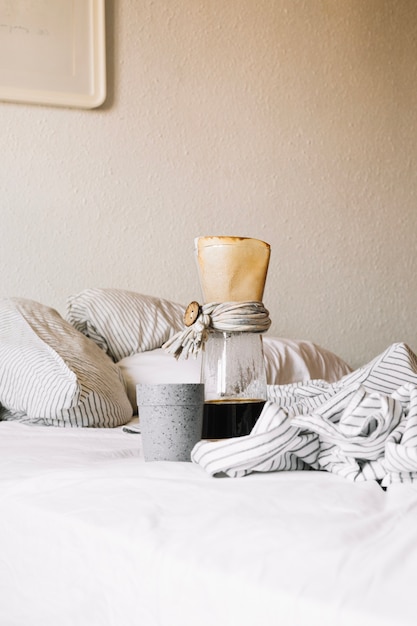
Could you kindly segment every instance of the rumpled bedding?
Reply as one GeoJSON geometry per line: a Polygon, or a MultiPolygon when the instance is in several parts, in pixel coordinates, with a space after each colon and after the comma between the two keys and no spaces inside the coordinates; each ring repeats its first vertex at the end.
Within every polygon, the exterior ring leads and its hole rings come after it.
{"type": "Polygon", "coordinates": [[[241,477],[254,472],[266,472],[284,470],[321,470],[335,473],[353,481],[377,480],[383,488],[395,482],[413,482],[417,480],[417,357],[405,343],[395,343],[367,365],[347,375],[334,384],[321,381],[269,386],[267,402],[252,432],[247,436],[217,441],[199,441],[192,451],[192,460],[213,476],[222,475],[241,477]]]}

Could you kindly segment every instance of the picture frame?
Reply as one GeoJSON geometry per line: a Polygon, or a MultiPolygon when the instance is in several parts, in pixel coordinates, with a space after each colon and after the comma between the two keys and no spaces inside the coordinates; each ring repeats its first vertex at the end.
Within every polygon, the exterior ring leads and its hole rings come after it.
{"type": "Polygon", "coordinates": [[[4,101],[85,108],[96,108],[104,103],[106,96],[105,13],[105,0],[0,0],[0,101],[4,101]]]}

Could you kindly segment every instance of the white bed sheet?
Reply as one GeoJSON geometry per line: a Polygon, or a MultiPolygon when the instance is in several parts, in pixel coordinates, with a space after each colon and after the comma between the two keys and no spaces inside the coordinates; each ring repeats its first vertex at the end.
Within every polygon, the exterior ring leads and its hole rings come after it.
{"type": "Polygon", "coordinates": [[[386,493],[375,482],[355,483],[326,472],[291,472],[255,474],[240,479],[213,478],[192,463],[144,463],[141,452],[140,435],[126,434],[121,429],[105,430],[42,428],[0,422],[0,626],[215,626],[259,626],[263,624],[301,626],[409,626],[417,624],[415,585],[417,578],[417,491],[414,485],[391,485],[386,493]]]}

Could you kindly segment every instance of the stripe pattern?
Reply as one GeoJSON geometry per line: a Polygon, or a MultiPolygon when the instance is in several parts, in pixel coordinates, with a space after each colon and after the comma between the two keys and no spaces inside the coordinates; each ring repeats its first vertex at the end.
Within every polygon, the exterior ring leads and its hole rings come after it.
{"type": "Polygon", "coordinates": [[[120,369],[96,344],[77,331],[54,310],[39,303],[29,300],[13,298],[0,301],[0,419],[13,419],[26,422],[57,426],[89,426],[112,427],[124,424],[131,418],[132,410],[125,388],[120,369]]]}
{"type": "Polygon", "coordinates": [[[236,478],[254,472],[301,469],[318,469],[336,473],[354,481],[379,480],[384,487],[395,482],[417,481],[417,358],[407,345],[398,343],[391,346],[369,364],[347,375],[334,384],[321,381],[268,386],[269,400],[253,430],[248,436],[215,442],[201,441],[192,450],[192,459],[212,475],[225,474],[236,478]]]}
{"type": "Polygon", "coordinates": [[[116,289],[87,289],[78,294],[68,298],[66,318],[76,329],[91,339],[116,362],[126,357],[131,356],[137,353],[159,348],[172,336],[183,328],[183,318],[185,307],[170,301],[129,291],[116,289]]]}

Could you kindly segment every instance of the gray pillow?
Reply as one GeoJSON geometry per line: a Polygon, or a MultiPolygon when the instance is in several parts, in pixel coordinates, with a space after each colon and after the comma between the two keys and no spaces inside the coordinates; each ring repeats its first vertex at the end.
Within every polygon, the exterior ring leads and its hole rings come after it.
{"type": "Polygon", "coordinates": [[[128,356],[161,347],[171,336],[183,328],[183,322],[184,306],[170,301],[129,291],[117,289],[102,289],[96,288],[85,290],[78,294],[68,298],[66,319],[78,330],[95,341],[116,362],[128,356]]]}
{"type": "Polygon", "coordinates": [[[2,408],[1,419],[12,418],[53,426],[82,426],[115,427],[126,423],[132,417],[132,410],[120,370],[100,348],[61,317],[58,312],[37,302],[25,299],[12,298],[0,300],[0,404],[2,408]]]}

